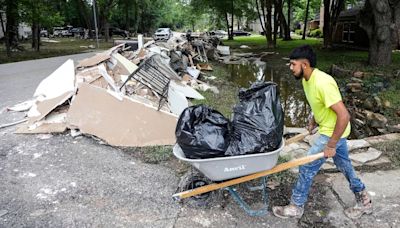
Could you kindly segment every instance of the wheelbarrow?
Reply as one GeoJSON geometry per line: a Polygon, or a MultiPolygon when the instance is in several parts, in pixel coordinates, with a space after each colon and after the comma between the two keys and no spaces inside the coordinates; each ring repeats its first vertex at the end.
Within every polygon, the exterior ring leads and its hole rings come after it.
{"type": "MultiPolygon", "coordinates": [[[[206,202],[212,191],[223,189],[228,191],[233,198],[244,211],[251,216],[260,216],[268,213],[268,206],[267,177],[272,174],[280,172],[295,167],[309,163],[313,161],[324,157],[323,153],[307,156],[276,165],[281,151],[285,145],[284,139],[277,150],[263,153],[224,157],[201,159],[192,159],[186,158],[181,148],[176,144],[173,149],[173,153],[175,157],[189,164],[199,172],[190,171],[181,181],[180,186],[183,191],[173,195],[173,199],[177,201],[191,197],[193,201],[201,202],[196,205],[202,205],[202,202],[206,202]],[[251,181],[259,178],[260,186],[247,186],[250,191],[258,190],[262,191],[263,206],[259,209],[253,210],[243,199],[233,186],[239,184],[251,181]]],[[[304,133],[290,138],[286,143],[291,143],[303,138],[308,134],[304,133]]]]}

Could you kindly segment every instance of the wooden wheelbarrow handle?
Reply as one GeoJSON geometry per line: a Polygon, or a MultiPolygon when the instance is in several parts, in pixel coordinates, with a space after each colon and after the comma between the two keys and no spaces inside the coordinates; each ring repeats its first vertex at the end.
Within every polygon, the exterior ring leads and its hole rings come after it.
{"type": "Polygon", "coordinates": [[[173,197],[176,200],[178,200],[186,198],[205,193],[226,187],[234,185],[245,182],[265,176],[276,173],[295,167],[306,164],[324,157],[323,152],[317,154],[311,155],[297,159],[277,165],[271,169],[252,174],[220,183],[215,183],[197,188],[178,193],[174,194],[173,197]]]}

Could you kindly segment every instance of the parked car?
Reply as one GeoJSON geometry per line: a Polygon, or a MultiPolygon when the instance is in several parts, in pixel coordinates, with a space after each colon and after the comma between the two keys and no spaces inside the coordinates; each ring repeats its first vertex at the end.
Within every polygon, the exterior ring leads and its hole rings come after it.
{"type": "MultiPolygon", "coordinates": [[[[129,37],[129,32],[125,30],[115,27],[110,27],[108,32],[109,36],[109,37],[116,36],[123,36],[121,37],[125,38],[129,37]]],[[[104,36],[105,34],[105,32],[103,28],[100,33],[101,36],[104,36]]]]}
{"type": "Polygon", "coordinates": [[[64,27],[53,27],[53,36],[56,37],[66,37],[71,36],[73,35],[71,31],[74,28],[71,26],[68,26],[64,27]]]}
{"type": "Polygon", "coordinates": [[[153,37],[156,40],[167,40],[171,38],[172,36],[172,32],[170,28],[158,28],[154,34],[153,37]]]}
{"type": "Polygon", "coordinates": [[[250,36],[251,34],[251,33],[241,30],[234,30],[233,32],[233,36],[250,36]]]}
{"type": "Polygon", "coordinates": [[[62,32],[64,29],[64,27],[53,27],[53,36],[56,37],[62,37],[62,32]]]}
{"type": "Polygon", "coordinates": [[[42,29],[40,32],[40,36],[43,37],[48,37],[48,31],[46,29],[42,29]]]}
{"type": "Polygon", "coordinates": [[[121,29],[116,27],[111,27],[110,29],[109,27],[109,32],[110,36],[117,35],[121,36],[125,38],[129,37],[129,32],[126,30],[121,29]]]}
{"type": "Polygon", "coordinates": [[[76,27],[78,28],[72,28],[71,30],[72,36],[77,37],[83,38],[84,34],[84,28],[80,27],[76,27]]]}
{"type": "Polygon", "coordinates": [[[229,34],[225,31],[221,30],[213,30],[215,31],[211,31],[208,33],[212,36],[215,36],[219,38],[222,38],[228,35],[229,34]]]}

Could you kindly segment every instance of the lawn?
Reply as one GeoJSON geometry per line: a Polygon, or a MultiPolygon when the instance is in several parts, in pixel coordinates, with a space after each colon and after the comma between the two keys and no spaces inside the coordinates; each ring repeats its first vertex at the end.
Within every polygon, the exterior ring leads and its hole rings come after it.
{"type": "Polygon", "coordinates": [[[299,46],[308,44],[312,46],[316,52],[317,56],[317,67],[323,70],[328,71],[333,64],[337,65],[350,70],[357,70],[370,72],[389,73],[391,74],[394,70],[400,69],[400,52],[393,53],[392,65],[385,67],[372,67],[367,65],[368,55],[368,51],[356,50],[352,50],[340,48],[336,49],[326,49],[322,48],[323,39],[307,38],[306,40],[296,39],[289,41],[285,41],[281,39],[277,40],[277,49],[270,49],[266,48],[266,37],[259,35],[255,35],[247,37],[235,37],[233,41],[223,40],[224,45],[227,45],[233,48],[238,48],[242,45],[248,45],[252,51],[258,52],[265,51],[274,51],[279,53],[283,57],[287,57],[294,48],[299,46]]]}
{"type": "MultiPolygon", "coordinates": [[[[21,46],[26,50],[24,51],[12,52],[12,56],[7,58],[5,46],[4,44],[0,45],[0,64],[28,60],[44,58],[60,56],[65,55],[76,54],[90,51],[94,51],[97,49],[91,49],[87,47],[90,45],[96,46],[96,42],[92,40],[88,40],[69,38],[56,38],[51,40],[57,41],[57,43],[51,43],[42,41],[39,52],[32,50],[30,41],[21,42],[21,46]],[[86,47],[80,47],[84,45],[86,47]]],[[[106,42],[101,40],[99,45],[100,49],[107,49],[113,46],[113,41],[106,42]]]]}
{"type": "MultiPolygon", "coordinates": [[[[364,87],[371,87],[374,83],[381,82],[390,86],[382,91],[374,91],[370,93],[376,93],[382,99],[390,102],[391,106],[385,109],[384,113],[389,119],[392,124],[400,122],[400,118],[396,112],[400,111],[400,82],[398,78],[400,75],[400,52],[394,52],[392,55],[392,64],[384,67],[375,67],[367,65],[368,55],[368,51],[346,49],[342,48],[330,49],[324,49],[322,46],[323,39],[307,38],[306,40],[296,39],[289,41],[277,40],[277,48],[273,49],[266,48],[266,41],[265,37],[258,35],[254,35],[249,37],[235,37],[233,41],[223,40],[224,45],[228,45],[236,51],[249,52],[254,52],[273,51],[279,53],[265,60],[273,64],[281,62],[283,57],[288,57],[292,49],[299,46],[307,44],[313,47],[317,55],[317,67],[323,71],[330,72],[331,66],[334,64],[342,68],[355,71],[369,72],[371,76],[364,79],[364,87]],[[240,45],[247,45],[252,49],[240,49],[240,45]]],[[[343,86],[350,81],[350,78],[338,78],[339,85],[343,86]]]]}

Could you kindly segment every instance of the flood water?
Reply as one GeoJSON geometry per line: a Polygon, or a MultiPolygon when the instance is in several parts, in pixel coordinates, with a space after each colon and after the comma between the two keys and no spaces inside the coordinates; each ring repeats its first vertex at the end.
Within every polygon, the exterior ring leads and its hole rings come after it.
{"type": "Polygon", "coordinates": [[[227,65],[228,70],[230,73],[230,80],[240,87],[248,88],[252,82],[258,80],[273,81],[278,85],[282,106],[284,110],[285,126],[290,127],[305,127],[307,123],[307,119],[310,109],[305,97],[302,87],[301,82],[296,80],[291,74],[288,68],[283,61],[282,66],[273,66],[261,61],[247,64],[233,64],[227,65]]]}

